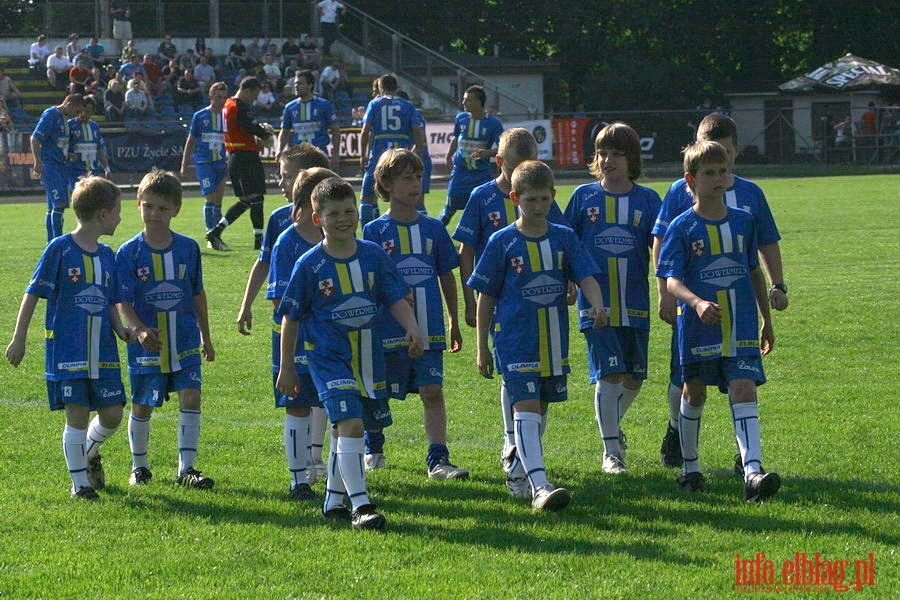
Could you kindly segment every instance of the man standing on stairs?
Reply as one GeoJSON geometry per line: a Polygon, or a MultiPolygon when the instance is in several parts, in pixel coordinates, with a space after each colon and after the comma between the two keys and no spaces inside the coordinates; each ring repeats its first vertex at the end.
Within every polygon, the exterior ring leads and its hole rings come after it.
{"type": "Polygon", "coordinates": [[[344,5],[340,2],[336,0],[322,0],[317,4],[320,21],[320,28],[323,39],[323,54],[327,55],[331,53],[331,45],[336,40],[338,31],[337,21],[339,13],[344,9],[344,5]]]}

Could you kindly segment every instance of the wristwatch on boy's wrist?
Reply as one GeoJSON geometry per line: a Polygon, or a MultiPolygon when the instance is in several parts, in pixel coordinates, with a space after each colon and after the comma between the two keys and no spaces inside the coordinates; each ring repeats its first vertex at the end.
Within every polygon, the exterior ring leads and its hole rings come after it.
{"type": "Polygon", "coordinates": [[[772,285],[772,290],[776,289],[780,291],[786,295],[788,294],[788,289],[787,285],[783,282],[779,282],[772,285]]]}

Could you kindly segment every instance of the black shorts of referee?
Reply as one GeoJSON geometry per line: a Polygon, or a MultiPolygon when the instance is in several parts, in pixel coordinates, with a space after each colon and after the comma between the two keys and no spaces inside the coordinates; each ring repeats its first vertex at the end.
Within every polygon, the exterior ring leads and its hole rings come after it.
{"type": "Polygon", "coordinates": [[[229,154],[228,163],[229,175],[234,193],[238,198],[244,198],[265,195],[265,172],[257,151],[239,150],[229,154]]]}

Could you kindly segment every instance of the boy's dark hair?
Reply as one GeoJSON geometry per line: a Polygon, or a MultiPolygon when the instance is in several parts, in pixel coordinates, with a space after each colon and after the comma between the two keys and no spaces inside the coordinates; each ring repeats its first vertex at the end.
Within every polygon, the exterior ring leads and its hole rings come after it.
{"type": "Polygon", "coordinates": [[[526,160],[519,164],[513,172],[511,179],[512,190],[518,194],[522,193],[527,189],[552,189],[554,186],[554,178],[553,173],[549,166],[542,162],[537,160],[526,160]]]}
{"type": "Polygon", "coordinates": [[[510,154],[514,154],[519,159],[525,160],[536,159],[538,154],[538,150],[537,143],[533,135],[526,129],[519,127],[504,130],[501,134],[499,139],[497,155],[504,161],[509,159],[510,154]]]}
{"type": "Polygon", "coordinates": [[[632,127],[622,122],[615,122],[602,128],[595,137],[595,154],[589,166],[589,171],[593,176],[600,178],[602,174],[599,164],[599,150],[616,150],[624,153],[628,163],[629,180],[635,180],[639,178],[642,170],[641,161],[641,144],[639,135],[632,127]]]}
{"type": "Polygon", "coordinates": [[[727,152],[724,146],[717,142],[706,140],[700,140],[684,148],[682,152],[684,157],[683,164],[684,172],[689,174],[695,176],[699,169],[702,162],[728,162],[727,152]]]}
{"type": "Polygon", "coordinates": [[[423,162],[416,153],[408,149],[397,148],[386,150],[380,157],[374,171],[375,189],[379,197],[387,201],[391,200],[389,193],[384,187],[384,183],[409,171],[415,174],[422,174],[424,170],[423,162]]]}
{"type": "Polygon", "coordinates": [[[71,206],[79,222],[91,221],[101,209],[112,210],[121,194],[117,186],[107,179],[97,176],[88,176],[79,179],[75,184],[71,199],[71,206]]]}
{"type": "Polygon", "coordinates": [[[722,114],[714,113],[706,116],[702,119],[698,126],[696,137],[697,141],[719,141],[729,137],[736,145],[738,140],[736,124],[732,118],[722,114]]]}
{"type": "Polygon", "coordinates": [[[311,85],[315,83],[315,76],[312,71],[308,69],[304,69],[297,72],[294,79],[303,79],[307,81],[311,85]]]}
{"type": "Polygon", "coordinates": [[[141,200],[148,194],[170,202],[178,208],[180,208],[182,203],[182,187],[181,183],[174,173],[167,171],[158,169],[154,169],[146,174],[142,179],[139,184],[136,195],[137,199],[141,200]]]}
{"type": "Polygon", "coordinates": [[[472,85],[465,89],[464,93],[469,95],[478,97],[483,108],[486,104],[486,99],[487,101],[486,93],[483,86],[479,85],[472,85]]]}
{"type": "Polygon", "coordinates": [[[396,92],[399,86],[397,79],[392,75],[387,74],[382,76],[378,79],[378,83],[379,87],[381,93],[386,95],[390,92],[396,92]]]}
{"type": "Polygon", "coordinates": [[[356,198],[355,193],[351,185],[339,177],[332,177],[322,181],[315,186],[311,194],[311,201],[314,211],[318,212],[323,209],[326,204],[348,198],[352,198],[355,204],[356,198]]]}
{"type": "Polygon", "coordinates": [[[291,196],[293,204],[292,215],[292,220],[296,221],[298,214],[299,208],[311,205],[311,196],[314,189],[320,182],[330,178],[339,178],[339,176],[328,168],[320,167],[312,167],[304,170],[300,172],[294,182],[291,192],[291,196]]]}
{"type": "Polygon", "coordinates": [[[292,146],[282,153],[279,159],[287,165],[295,166],[302,170],[317,167],[329,168],[330,164],[329,158],[322,150],[308,142],[303,142],[296,146],[292,146]]]}
{"type": "Polygon", "coordinates": [[[85,96],[82,101],[82,104],[83,108],[94,107],[96,107],[96,102],[93,96],[85,96]]]}
{"type": "Polygon", "coordinates": [[[248,76],[241,80],[239,87],[239,91],[244,90],[257,90],[261,89],[261,85],[260,80],[256,77],[252,76],[248,76]]]}

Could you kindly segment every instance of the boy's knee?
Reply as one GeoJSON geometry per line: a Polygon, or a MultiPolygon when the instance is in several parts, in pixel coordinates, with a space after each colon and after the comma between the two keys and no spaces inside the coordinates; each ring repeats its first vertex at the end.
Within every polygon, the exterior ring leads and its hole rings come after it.
{"type": "Polygon", "coordinates": [[[104,407],[98,410],[98,415],[101,425],[109,429],[115,429],[120,425],[123,414],[123,404],[115,404],[115,405],[104,407]]]}
{"type": "Polygon", "coordinates": [[[755,402],[757,398],[756,391],[756,385],[754,381],[747,379],[740,379],[729,382],[728,390],[730,400],[732,404],[755,402]]]}
{"type": "Polygon", "coordinates": [[[689,405],[698,407],[703,406],[706,400],[706,386],[699,378],[686,383],[684,390],[684,396],[689,405]]]}
{"type": "Polygon", "coordinates": [[[146,419],[151,417],[153,410],[152,406],[140,404],[132,403],[131,411],[131,415],[137,418],[142,419],[146,419]]]}
{"type": "Polygon", "coordinates": [[[441,385],[435,384],[431,384],[420,387],[419,392],[422,402],[426,405],[444,405],[444,397],[441,385]]]}
{"type": "Polygon", "coordinates": [[[338,437],[348,437],[359,438],[363,436],[364,429],[362,419],[358,418],[351,418],[338,421],[336,424],[337,433],[338,437]]]}
{"type": "Polygon", "coordinates": [[[179,405],[180,409],[189,410],[201,410],[201,397],[200,390],[195,388],[187,388],[179,391],[179,405]]]}

